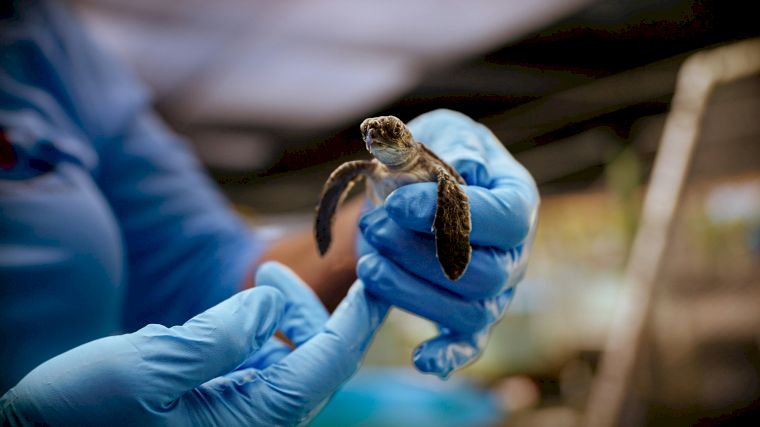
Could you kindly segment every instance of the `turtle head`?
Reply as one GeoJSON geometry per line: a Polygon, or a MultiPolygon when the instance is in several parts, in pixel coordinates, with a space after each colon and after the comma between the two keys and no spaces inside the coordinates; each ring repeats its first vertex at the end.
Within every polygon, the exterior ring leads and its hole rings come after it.
{"type": "Polygon", "coordinates": [[[405,164],[415,156],[416,152],[416,144],[409,130],[401,120],[394,116],[379,116],[381,117],[368,118],[361,123],[360,128],[366,148],[374,157],[387,166],[397,166],[405,164]]]}

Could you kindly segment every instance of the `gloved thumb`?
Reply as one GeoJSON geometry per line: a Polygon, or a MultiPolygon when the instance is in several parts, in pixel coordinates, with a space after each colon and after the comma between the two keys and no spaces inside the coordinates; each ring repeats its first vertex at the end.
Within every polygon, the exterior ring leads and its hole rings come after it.
{"type": "Polygon", "coordinates": [[[243,291],[187,321],[184,325],[168,328],[158,325],[149,325],[126,337],[139,351],[146,368],[153,373],[150,382],[157,388],[154,392],[162,402],[170,402],[207,381],[232,371],[250,355],[258,350],[273,334],[280,324],[284,308],[283,296],[279,290],[271,287],[261,287],[243,291]]]}
{"type": "MultiPolygon", "coordinates": [[[[267,401],[268,405],[258,410],[257,417],[269,420],[271,425],[284,425],[299,424],[309,419],[325,400],[331,396],[339,387],[355,373],[375,333],[383,322],[389,310],[388,304],[367,293],[361,281],[357,281],[327,322],[325,330],[312,338],[276,364],[256,373],[262,381],[249,382],[247,393],[250,401],[267,401]]],[[[247,373],[239,373],[241,378],[247,376],[247,373]]]]}

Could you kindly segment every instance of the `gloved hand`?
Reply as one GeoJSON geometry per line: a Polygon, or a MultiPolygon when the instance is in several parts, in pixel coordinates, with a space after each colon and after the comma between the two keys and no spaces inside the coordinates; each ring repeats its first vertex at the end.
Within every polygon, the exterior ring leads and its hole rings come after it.
{"type": "Polygon", "coordinates": [[[500,318],[512,297],[514,287],[523,277],[536,223],[539,198],[536,186],[531,176],[506,150],[493,134],[484,126],[459,113],[447,110],[438,110],[420,116],[408,125],[416,140],[422,142],[459,172],[468,184],[465,189],[469,199],[472,223],[471,235],[472,257],[466,273],[457,281],[447,280],[437,260],[432,227],[437,196],[435,183],[416,183],[401,187],[390,194],[383,205],[369,211],[359,220],[362,233],[358,246],[360,257],[357,272],[369,292],[401,308],[429,319],[439,324],[440,335],[420,345],[414,352],[413,362],[420,371],[446,377],[455,370],[475,360],[486,344],[491,326],[500,318]]]}
{"type": "Polygon", "coordinates": [[[278,264],[268,263],[260,267],[256,277],[257,287],[239,293],[180,326],[169,328],[151,324],[135,333],[99,339],[71,350],[44,363],[30,373],[0,400],[0,424],[4,425],[219,425],[291,425],[305,423],[318,411],[330,395],[355,372],[375,331],[384,319],[388,306],[365,292],[360,282],[355,284],[344,301],[330,318],[314,294],[291,272],[278,264]],[[299,347],[291,352],[271,336],[278,328],[299,347]]]}

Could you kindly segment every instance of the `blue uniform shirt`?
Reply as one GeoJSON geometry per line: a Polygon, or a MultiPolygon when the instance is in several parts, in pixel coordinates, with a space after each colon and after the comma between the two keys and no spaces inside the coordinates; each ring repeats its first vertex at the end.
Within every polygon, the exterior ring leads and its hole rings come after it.
{"type": "Polygon", "coordinates": [[[170,132],[151,111],[149,96],[118,62],[104,54],[86,36],[80,23],[58,2],[31,0],[1,7],[0,30],[0,396],[39,363],[82,343],[116,332],[131,331],[148,323],[177,324],[224,299],[240,288],[251,263],[264,248],[232,211],[179,137],[170,132]]]}

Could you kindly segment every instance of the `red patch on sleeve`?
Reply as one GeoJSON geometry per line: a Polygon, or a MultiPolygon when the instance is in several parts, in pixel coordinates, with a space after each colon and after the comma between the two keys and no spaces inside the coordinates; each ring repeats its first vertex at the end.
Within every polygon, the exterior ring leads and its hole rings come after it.
{"type": "Polygon", "coordinates": [[[6,134],[4,130],[0,129],[0,169],[9,170],[15,166],[17,161],[15,150],[8,139],[6,134]]]}

